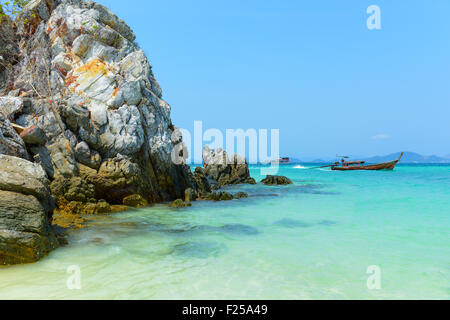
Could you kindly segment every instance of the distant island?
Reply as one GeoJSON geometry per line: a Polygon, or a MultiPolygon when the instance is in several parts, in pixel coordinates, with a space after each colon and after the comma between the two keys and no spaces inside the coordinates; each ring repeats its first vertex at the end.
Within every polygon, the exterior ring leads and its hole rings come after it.
{"type": "MultiPolygon", "coordinates": [[[[450,163],[450,155],[445,156],[441,157],[435,155],[427,156],[423,155],[413,152],[405,152],[403,157],[400,163],[450,163]]],[[[386,162],[398,158],[401,152],[386,155],[380,156],[381,155],[365,158],[358,158],[358,160],[363,160],[369,163],[375,163],[386,162]]],[[[324,159],[316,159],[307,161],[295,158],[291,158],[291,162],[296,163],[327,163],[336,161],[336,158],[324,159]]],[[[358,157],[354,157],[355,159],[358,157]]]]}

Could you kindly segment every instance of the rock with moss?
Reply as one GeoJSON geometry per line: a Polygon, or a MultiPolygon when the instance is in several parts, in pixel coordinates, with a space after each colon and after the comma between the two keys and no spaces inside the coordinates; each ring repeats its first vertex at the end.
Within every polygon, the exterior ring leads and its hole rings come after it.
{"type": "Polygon", "coordinates": [[[217,201],[226,201],[233,200],[234,198],[232,194],[228,192],[222,191],[213,191],[205,196],[204,199],[204,200],[217,201]]]}
{"type": "Polygon", "coordinates": [[[235,154],[229,159],[226,151],[221,149],[213,150],[206,146],[203,151],[204,173],[206,177],[216,182],[218,187],[229,185],[244,184],[256,184],[256,182],[250,175],[247,161],[243,156],[235,154]]]}
{"type": "Polygon", "coordinates": [[[111,213],[116,213],[128,211],[132,209],[131,207],[124,205],[111,205],[111,213]]]}
{"type": "Polygon", "coordinates": [[[294,183],[288,178],[284,176],[267,175],[266,178],[261,181],[263,184],[268,185],[289,185],[294,183]]]}
{"type": "Polygon", "coordinates": [[[84,208],[85,212],[84,214],[98,215],[111,213],[112,212],[111,205],[104,200],[100,200],[96,203],[92,203],[86,204],[84,208]]]}
{"type": "Polygon", "coordinates": [[[52,194],[58,200],[62,198],[69,202],[74,201],[85,203],[89,203],[96,202],[95,189],[94,185],[88,182],[80,177],[73,177],[69,179],[62,176],[57,176],[50,186],[52,194]]]}
{"type": "Polygon", "coordinates": [[[81,216],[86,215],[107,214],[112,212],[111,205],[106,202],[105,200],[101,200],[89,203],[82,202],[78,201],[67,201],[63,199],[58,199],[57,202],[58,207],[56,212],[59,214],[69,214],[81,216]]]}
{"type": "Polygon", "coordinates": [[[204,169],[200,167],[196,167],[194,171],[193,176],[197,192],[200,196],[204,196],[212,191],[212,188],[210,183],[205,173],[204,169]]]}
{"type": "Polygon", "coordinates": [[[243,192],[238,192],[232,196],[236,199],[240,199],[247,198],[250,196],[247,193],[243,192]]]}
{"type": "Polygon", "coordinates": [[[191,203],[189,202],[194,201],[196,200],[196,195],[194,189],[190,188],[189,188],[185,190],[185,200],[183,200],[187,203],[191,203]]]}
{"type": "Polygon", "coordinates": [[[191,203],[187,203],[185,202],[181,199],[176,199],[178,200],[173,201],[169,206],[173,208],[183,208],[192,206],[192,204],[191,203]]]}
{"type": "Polygon", "coordinates": [[[133,194],[133,195],[128,196],[123,199],[123,203],[125,206],[137,208],[147,207],[149,205],[146,199],[141,196],[142,195],[137,194],[133,194]]]}

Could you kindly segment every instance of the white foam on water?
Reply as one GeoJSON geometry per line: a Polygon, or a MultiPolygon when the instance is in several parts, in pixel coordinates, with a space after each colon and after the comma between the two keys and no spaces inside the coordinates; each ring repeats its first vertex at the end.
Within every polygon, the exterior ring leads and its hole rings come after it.
{"type": "Polygon", "coordinates": [[[306,167],[299,165],[297,165],[292,168],[296,169],[308,169],[306,167]]]}

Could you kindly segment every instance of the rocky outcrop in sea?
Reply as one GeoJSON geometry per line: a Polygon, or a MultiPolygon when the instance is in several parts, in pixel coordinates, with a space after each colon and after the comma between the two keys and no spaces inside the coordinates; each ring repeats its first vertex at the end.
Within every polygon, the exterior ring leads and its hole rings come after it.
{"type": "Polygon", "coordinates": [[[206,145],[203,150],[203,168],[197,167],[194,172],[193,175],[199,196],[205,199],[216,200],[222,198],[213,192],[224,186],[242,184],[256,184],[256,182],[250,175],[248,164],[244,156],[233,154],[230,159],[226,151],[222,149],[212,150],[206,145]]]}
{"type": "Polygon", "coordinates": [[[288,178],[284,176],[270,175],[268,175],[260,182],[266,185],[290,185],[294,183],[288,178]]]}
{"type": "Polygon", "coordinates": [[[8,166],[0,165],[0,188],[3,195],[0,199],[0,265],[35,261],[57,246],[50,225],[54,206],[56,214],[109,213],[117,206],[133,204],[137,207],[148,204],[184,198],[186,189],[197,190],[193,176],[183,161],[173,161],[172,157],[182,142],[170,117],[171,106],[162,99],[162,91],[153,73],[148,59],[135,41],[135,35],[128,25],[105,7],[92,1],[70,0],[35,0],[25,7],[15,24],[5,18],[0,25],[2,36],[0,79],[0,154],[8,166]],[[28,188],[23,187],[21,180],[29,182],[28,188]],[[15,172],[14,181],[9,177],[15,172]]]}

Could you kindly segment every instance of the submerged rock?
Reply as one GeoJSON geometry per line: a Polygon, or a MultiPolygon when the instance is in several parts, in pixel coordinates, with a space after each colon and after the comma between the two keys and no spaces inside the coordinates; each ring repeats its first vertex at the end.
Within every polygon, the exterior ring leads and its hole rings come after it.
{"type": "Polygon", "coordinates": [[[289,185],[294,183],[288,178],[283,176],[279,176],[267,175],[266,178],[261,181],[263,184],[268,185],[289,185]]]}
{"type": "Polygon", "coordinates": [[[226,250],[226,246],[223,244],[215,242],[208,242],[189,242],[176,245],[173,248],[172,254],[189,257],[205,259],[211,257],[211,256],[216,257],[225,250],[226,250]]]}
{"type": "Polygon", "coordinates": [[[217,228],[219,230],[226,233],[238,235],[256,235],[260,233],[261,232],[257,229],[251,226],[240,224],[227,224],[225,225],[217,228]]]}
{"type": "Polygon", "coordinates": [[[285,218],[275,222],[274,224],[282,227],[289,228],[307,228],[312,226],[312,224],[303,222],[298,220],[287,218],[285,218]]]}
{"type": "Polygon", "coordinates": [[[320,225],[327,226],[329,226],[336,225],[337,223],[335,221],[327,220],[323,220],[317,223],[320,225]]]}
{"type": "Polygon", "coordinates": [[[218,201],[227,201],[235,199],[239,199],[248,198],[249,196],[247,193],[243,192],[237,192],[236,194],[232,194],[228,192],[222,191],[212,191],[203,197],[203,200],[218,201]]]}

